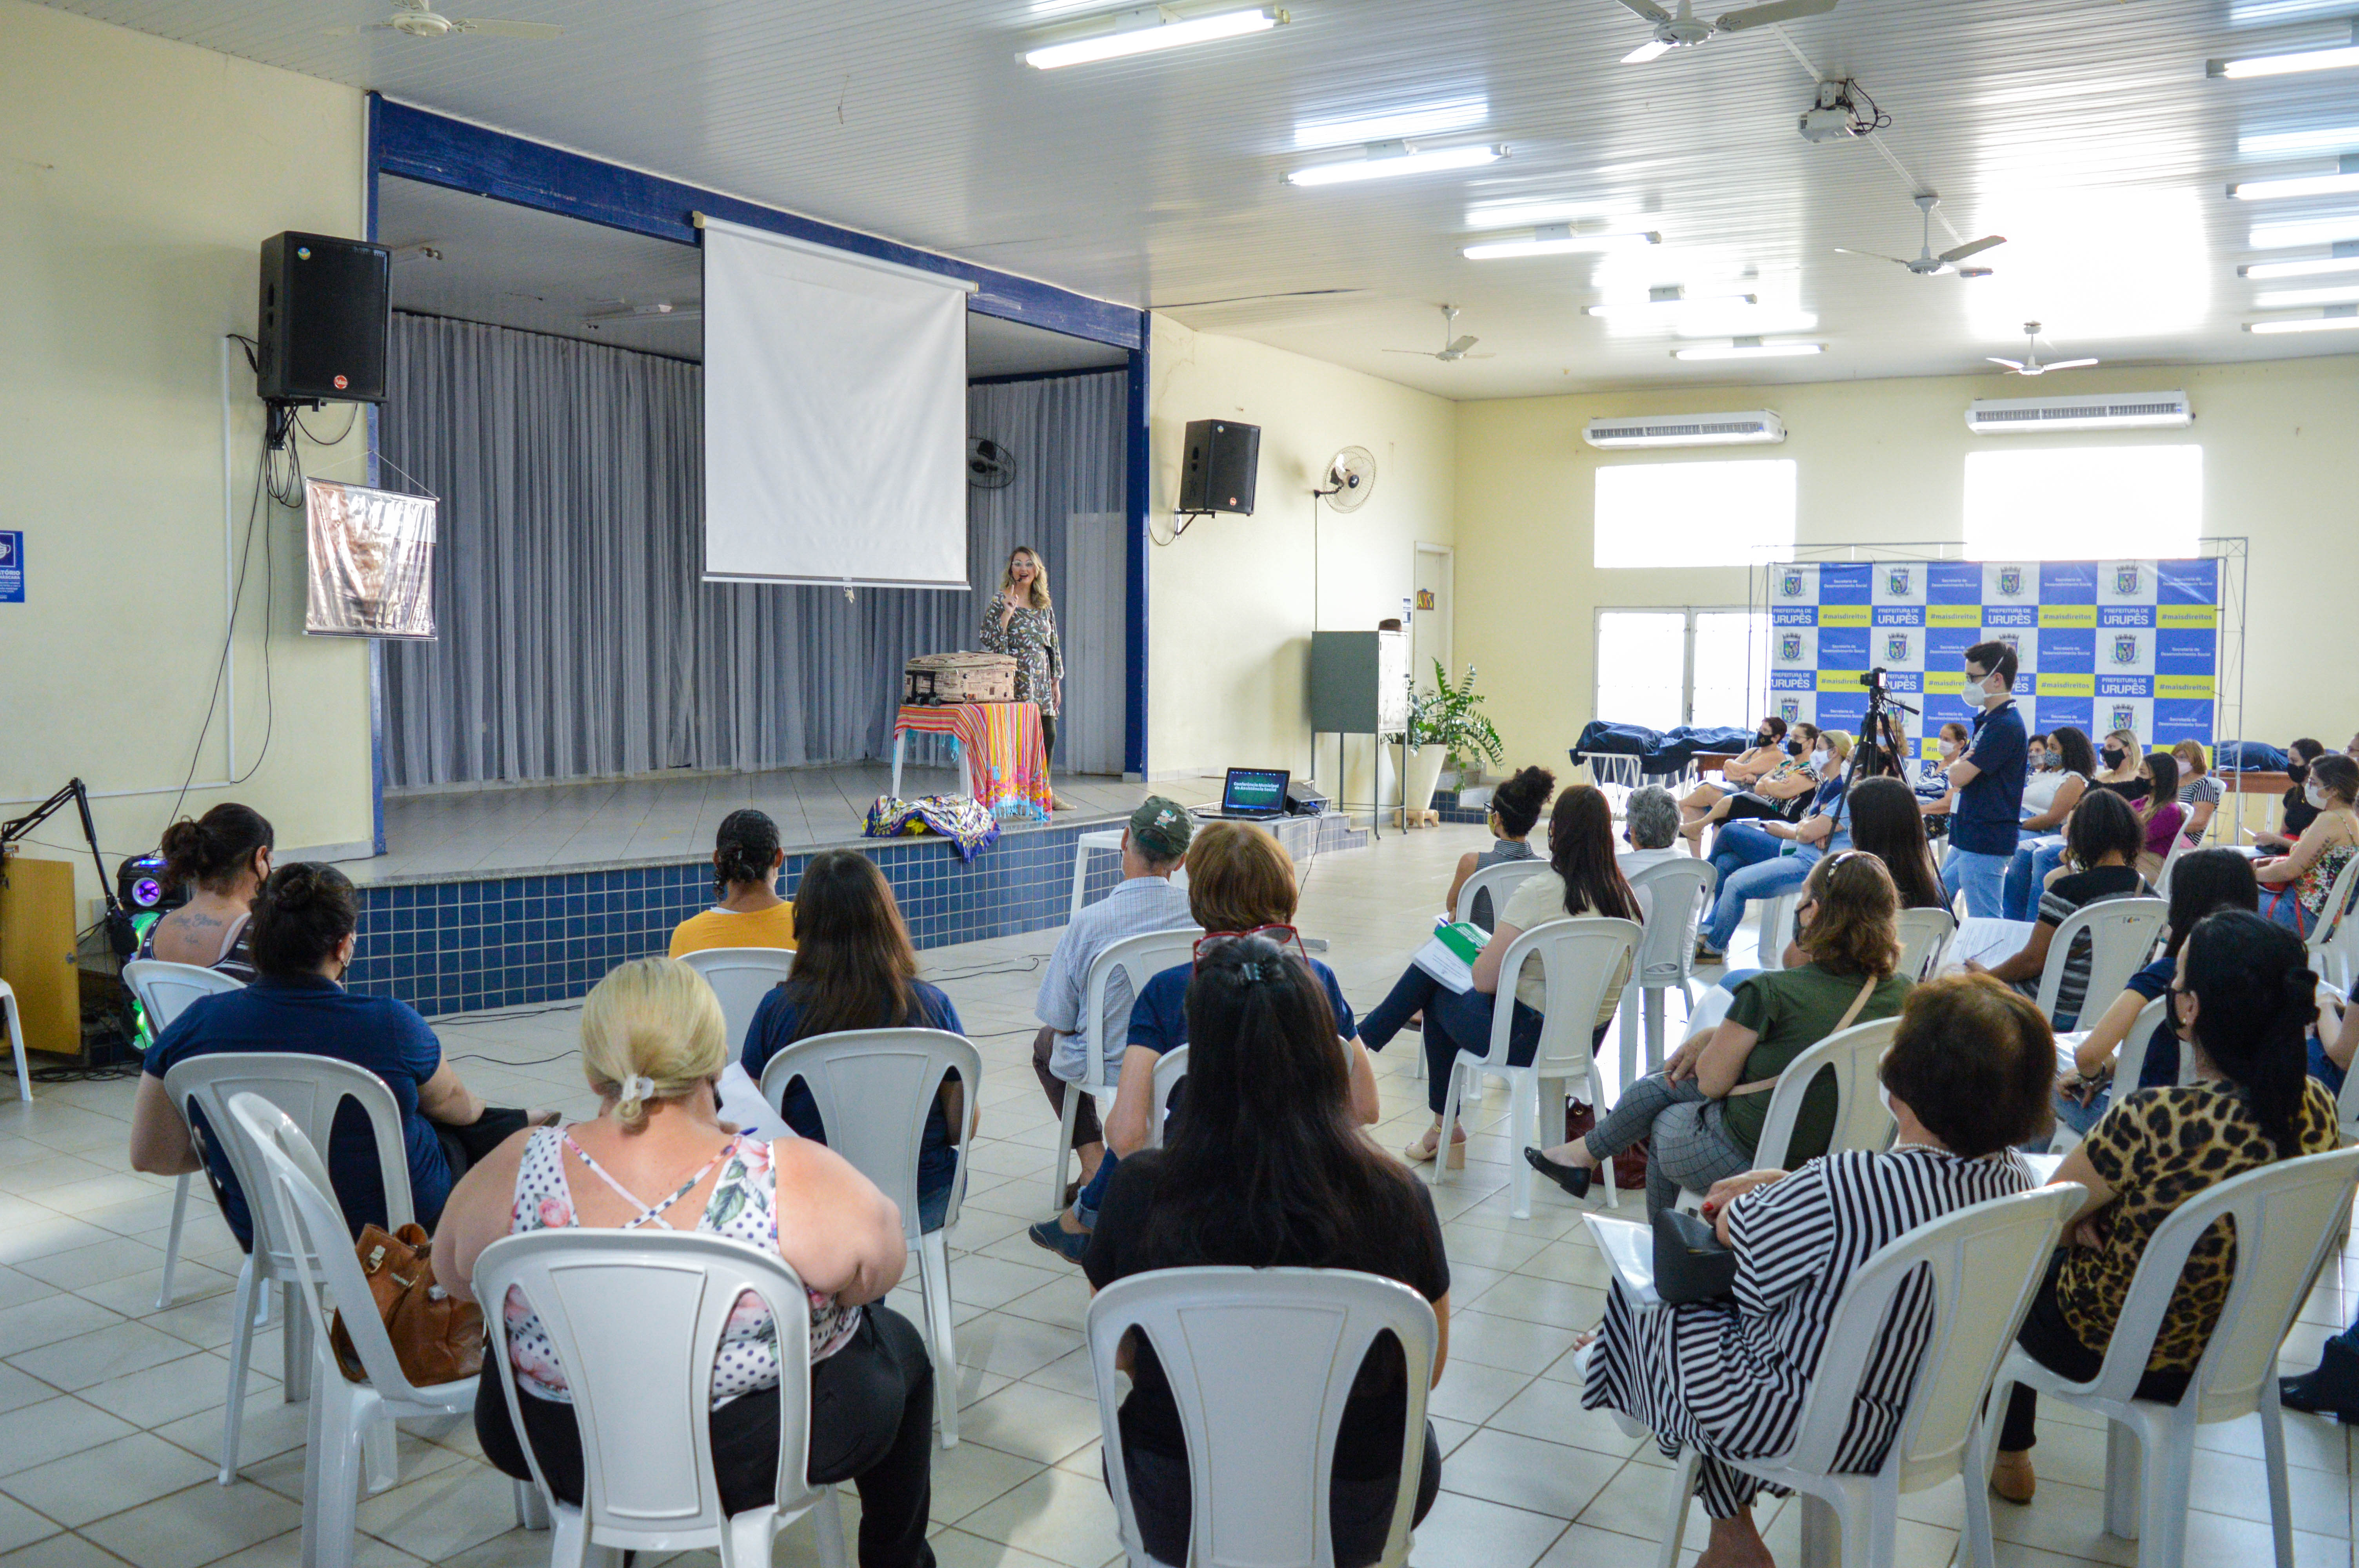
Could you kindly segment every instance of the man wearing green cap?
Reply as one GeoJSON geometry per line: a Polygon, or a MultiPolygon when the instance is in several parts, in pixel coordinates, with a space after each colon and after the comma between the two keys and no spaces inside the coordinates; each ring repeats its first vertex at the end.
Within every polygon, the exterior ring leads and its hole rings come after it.
{"type": "MultiPolygon", "coordinates": [[[[1169,881],[1185,857],[1194,824],[1185,809],[1165,796],[1149,795],[1130,815],[1122,844],[1123,880],[1106,897],[1083,908],[1068,925],[1050,958],[1035,1009],[1043,1024],[1034,1042],[1033,1064],[1051,1107],[1062,1115],[1065,1095],[1085,1078],[1088,1052],[1098,1048],[1104,1061],[1103,1078],[1111,1088],[1118,1076],[1135,988],[1131,977],[1118,969],[1108,979],[1105,1020],[1082,1017],[1090,971],[1099,954],[1125,937],[1194,925],[1187,895],[1169,881]]],[[[1083,1182],[1094,1173],[1104,1153],[1102,1128],[1093,1096],[1082,1095],[1074,1118],[1072,1146],[1081,1155],[1083,1182]]]]}

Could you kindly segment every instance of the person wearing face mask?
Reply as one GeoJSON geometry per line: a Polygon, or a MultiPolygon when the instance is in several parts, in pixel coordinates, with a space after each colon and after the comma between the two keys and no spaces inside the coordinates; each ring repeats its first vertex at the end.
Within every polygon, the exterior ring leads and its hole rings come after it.
{"type": "Polygon", "coordinates": [[[2027,781],[2023,806],[2025,816],[2017,852],[2011,859],[2004,888],[2004,915],[2009,919],[2028,921],[2035,917],[2040,891],[2066,853],[2065,827],[2099,770],[2099,762],[2085,733],[2074,726],[2060,726],[2049,736],[2049,770],[2027,781]]]}
{"type": "Polygon", "coordinates": [[[2255,834],[2254,847],[2267,852],[2281,853],[2288,850],[2315,818],[2318,810],[2308,803],[2306,790],[2309,764],[2326,753],[2322,741],[2308,737],[2296,739],[2287,749],[2289,786],[2282,797],[2279,830],[2255,834]]]}
{"type": "Polygon", "coordinates": [[[2134,804],[2146,796],[2149,786],[2140,768],[2145,753],[2137,735],[2129,729],[2119,729],[2105,735],[2099,752],[2100,768],[2093,776],[2093,784],[2120,795],[2134,804]]]}
{"type": "Polygon", "coordinates": [[[1775,738],[1767,749],[1757,744],[1744,756],[1759,760],[1745,775],[1723,773],[1727,787],[1700,784],[1679,801],[1682,820],[1681,832],[1690,854],[1700,856],[1704,820],[1727,798],[1745,790],[1758,791],[1767,785],[1782,787],[1808,767],[1808,756],[1821,734],[1815,726],[1804,720],[1787,727],[1783,720],[1770,719],[1756,733],[1756,743],[1764,733],[1774,733],[1775,738]]]}
{"type": "MultiPolygon", "coordinates": [[[[526,1110],[488,1107],[459,1078],[425,1021],[405,1002],[348,991],[341,982],[353,957],[358,909],[353,885],[332,865],[299,861],[275,870],[254,902],[249,939],[258,978],[240,990],[199,998],[176,1018],[146,1056],[135,1100],[130,1141],[133,1169],[159,1176],[191,1173],[209,1165],[225,1220],[242,1246],[252,1245],[250,1212],[217,1138],[206,1137],[201,1156],[189,1123],[165,1091],[164,1076],[182,1060],[225,1052],[275,1052],[331,1057],[373,1071],[391,1089],[401,1120],[413,1202],[419,1224],[433,1228],[458,1174],[535,1118],[526,1110]]],[[[388,1222],[375,1146],[363,1119],[340,1117],[323,1157],[344,1216],[353,1227],[388,1222]]]]}
{"type": "Polygon", "coordinates": [[[1789,727],[1783,719],[1770,714],[1758,721],[1751,747],[1722,766],[1723,784],[1700,782],[1676,803],[1689,815],[1701,815],[1725,795],[1756,783],[1777,770],[1786,757],[1785,743],[1789,727]]]}
{"type": "Polygon", "coordinates": [[[2262,914],[2306,937],[2325,910],[2328,894],[2345,866],[2359,853],[2359,816],[2354,816],[2354,802],[2359,795],[2359,765],[2346,756],[2330,754],[2310,763],[2304,785],[2306,801],[2317,814],[2286,855],[2258,860],[2254,870],[2262,893],[2262,914]]]}
{"type": "Polygon", "coordinates": [[[1968,753],[1949,765],[1945,774],[1958,793],[1951,821],[1942,880],[1953,897],[1962,890],[1971,916],[1995,917],[2002,914],[2006,872],[2018,845],[2018,827],[2028,751],[2026,726],[2011,694],[2018,662],[2016,650],[1998,641],[1973,644],[1964,654],[1963,699],[1978,704],[1968,753]]]}
{"type": "Polygon", "coordinates": [[[2049,737],[2045,733],[2036,733],[2027,736],[2027,789],[2029,781],[2036,779],[2049,767],[2049,737]]]}
{"type": "Polygon", "coordinates": [[[1799,726],[1788,741],[1788,749],[1800,748],[1791,760],[1797,766],[1770,776],[1754,789],[1729,795],[1714,804],[1702,816],[1683,825],[1681,832],[1689,838],[1690,852],[1701,856],[1701,836],[1706,827],[1728,822],[1770,819],[1792,824],[1804,819],[1821,789],[1839,779],[1853,750],[1851,739],[1845,732],[1799,726]]]}
{"type": "Polygon", "coordinates": [[[1967,726],[1953,720],[1940,725],[1935,743],[1939,765],[1933,776],[1917,785],[1920,812],[1929,818],[1927,833],[1937,836],[1947,831],[1947,817],[1956,805],[1956,786],[1949,780],[1946,770],[1963,754],[1971,737],[1967,726]]]}

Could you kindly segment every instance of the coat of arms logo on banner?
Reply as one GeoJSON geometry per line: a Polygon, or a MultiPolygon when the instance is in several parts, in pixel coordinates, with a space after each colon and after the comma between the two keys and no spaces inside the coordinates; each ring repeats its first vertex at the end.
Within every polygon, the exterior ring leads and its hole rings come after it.
{"type": "Polygon", "coordinates": [[[2138,658],[2138,648],[2137,638],[2134,633],[2117,633],[2114,639],[2111,658],[2114,665],[2127,666],[2136,665],[2138,658]]]}
{"type": "Polygon", "coordinates": [[[1888,569],[1886,579],[1888,593],[1893,597],[1901,598],[1908,596],[1910,590],[1911,570],[1907,567],[1893,567],[1888,569]]]}
{"type": "Polygon", "coordinates": [[[1788,632],[1781,634],[1780,644],[1780,658],[1789,663],[1799,661],[1802,656],[1803,639],[1799,632],[1788,632]]]}
{"type": "Polygon", "coordinates": [[[2139,592],[2140,571],[2136,563],[2121,563],[2116,566],[2114,589],[2117,595],[2135,596],[2139,592]]]}
{"type": "Polygon", "coordinates": [[[1779,592],[1781,597],[1792,599],[1801,597],[1804,590],[1804,576],[1799,570],[1786,570],[1780,574],[1779,592]]]}
{"type": "Polygon", "coordinates": [[[2021,567],[2003,567],[1998,575],[1998,592],[2003,596],[2011,598],[2020,597],[2024,590],[2023,572],[2021,567]]]}
{"type": "Polygon", "coordinates": [[[1907,663],[1910,656],[1910,642],[1908,633],[1892,633],[1887,636],[1886,647],[1886,661],[1895,665],[1907,663]]]}

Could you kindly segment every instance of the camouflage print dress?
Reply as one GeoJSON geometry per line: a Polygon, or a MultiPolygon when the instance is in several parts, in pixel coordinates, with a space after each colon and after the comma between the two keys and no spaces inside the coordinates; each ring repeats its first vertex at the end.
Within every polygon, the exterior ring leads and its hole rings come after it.
{"type": "Polygon", "coordinates": [[[1044,717],[1054,718],[1058,712],[1054,681],[1063,674],[1061,649],[1052,607],[1020,605],[1004,631],[1000,621],[1007,601],[1004,593],[995,593],[983,615],[980,635],[983,651],[1013,655],[1016,660],[1015,700],[1038,704],[1044,717]]]}

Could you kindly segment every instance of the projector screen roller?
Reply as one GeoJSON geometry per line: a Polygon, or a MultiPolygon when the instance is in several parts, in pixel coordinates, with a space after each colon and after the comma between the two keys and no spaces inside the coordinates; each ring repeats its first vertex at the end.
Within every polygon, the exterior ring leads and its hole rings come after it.
{"type": "Polygon", "coordinates": [[[699,217],[703,234],[705,534],[707,579],[966,589],[966,297],[973,284],[712,219],[699,217]]]}

